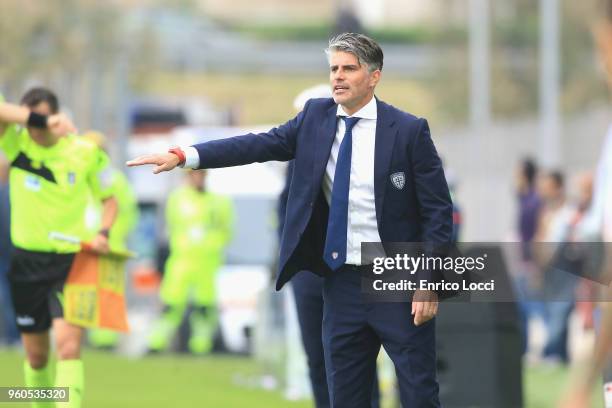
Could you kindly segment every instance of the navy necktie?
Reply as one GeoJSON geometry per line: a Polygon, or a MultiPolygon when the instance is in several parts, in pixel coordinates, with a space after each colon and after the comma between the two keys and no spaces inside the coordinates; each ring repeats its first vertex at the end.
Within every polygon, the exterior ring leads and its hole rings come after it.
{"type": "Polygon", "coordinates": [[[342,117],[345,123],[346,130],[339,149],[334,176],[324,252],[324,260],[329,267],[335,271],[346,262],[347,239],[348,207],[352,148],[352,129],[360,118],[346,117],[342,117]]]}

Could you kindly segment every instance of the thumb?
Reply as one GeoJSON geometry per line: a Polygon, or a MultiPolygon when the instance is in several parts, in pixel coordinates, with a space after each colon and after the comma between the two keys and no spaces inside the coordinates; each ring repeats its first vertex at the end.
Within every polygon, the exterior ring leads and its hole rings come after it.
{"type": "Polygon", "coordinates": [[[157,165],[154,170],[153,173],[156,174],[163,172],[169,171],[173,169],[174,167],[173,165],[167,162],[162,162],[162,163],[157,165]]]}

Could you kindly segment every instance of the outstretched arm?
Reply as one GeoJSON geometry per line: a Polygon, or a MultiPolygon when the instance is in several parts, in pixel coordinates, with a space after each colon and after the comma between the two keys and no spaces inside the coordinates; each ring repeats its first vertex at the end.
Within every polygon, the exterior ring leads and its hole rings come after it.
{"type": "Polygon", "coordinates": [[[62,136],[76,131],[75,127],[69,119],[64,114],[55,114],[50,116],[34,114],[26,107],[2,102],[0,102],[0,138],[4,133],[6,126],[13,123],[22,125],[48,129],[53,134],[57,136],[62,136]]]}
{"type": "Polygon", "coordinates": [[[250,134],[212,141],[195,145],[184,152],[154,154],[141,156],[126,163],[129,167],[144,165],[154,165],[153,173],[157,174],[164,171],[169,171],[180,165],[196,169],[228,167],[275,160],[280,161],[286,161],[294,158],[297,141],[297,134],[308,109],[308,103],[303,111],[294,118],[284,124],[265,133],[255,134],[250,134]],[[182,157],[185,153],[187,157],[182,157]],[[194,160],[190,160],[193,155],[194,160]]]}

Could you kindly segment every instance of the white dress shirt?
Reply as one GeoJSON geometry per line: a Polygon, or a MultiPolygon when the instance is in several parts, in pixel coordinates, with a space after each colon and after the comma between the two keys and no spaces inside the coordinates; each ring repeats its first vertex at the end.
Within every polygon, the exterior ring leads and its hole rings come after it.
{"type": "MultiPolygon", "coordinates": [[[[361,118],[352,129],[352,151],[350,176],[347,233],[347,253],[346,264],[361,265],[361,242],[381,242],[377,225],[374,188],[374,161],[375,139],[377,116],[377,100],[373,97],[368,103],[351,117],[361,118]]],[[[332,146],[323,181],[322,187],[326,200],[330,204],[332,187],[339,149],[345,133],[345,121],[338,117],[336,133],[332,146]]],[[[339,104],[337,111],[338,116],[349,116],[339,104]]]]}
{"type": "MultiPolygon", "coordinates": [[[[352,151],[349,192],[349,205],[347,231],[347,264],[361,265],[361,242],[381,242],[377,225],[374,188],[374,156],[377,115],[377,100],[373,97],[366,105],[352,116],[361,118],[352,129],[352,151]]],[[[336,133],[331,149],[322,185],[323,192],[328,203],[330,203],[332,187],[340,144],[344,138],[345,128],[344,120],[338,118],[336,133]]],[[[181,147],[186,154],[185,168],[199,168],[199,156],[197,150],[193,147],[181,147]]],[[[349,116],[339,104],[336,116],[349,116]]]]}

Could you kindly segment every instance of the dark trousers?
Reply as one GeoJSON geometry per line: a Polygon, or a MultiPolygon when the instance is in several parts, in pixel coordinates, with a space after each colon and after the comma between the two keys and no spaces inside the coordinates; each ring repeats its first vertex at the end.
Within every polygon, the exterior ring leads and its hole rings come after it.
{"type": "Polygon", "coordinates": [[[432,320],[418,327],[414,326],[410,302],[398,303],[367,303],[362,293],[360,272],[357,267],[345,265],[325,279],[323,293],[324,304],[323,321],[323,339],[328,383],[330,391],[331,408],[368,408],[370,404],[371,390],[375,379],[375,370],[376,358],[382,345],[394,364],[398,381],[402,406],[408,408],[421,408],[440,407],[439,396],[439,389],[436,377],[435,336],[435,321],[432,320]]]}
{"type": "MultiPolygon", "coordinates": [[[[292,278],[292,284],[303,345],[307,360],[311,384],[317,408],[330,408],[330,398],[326,372],[322,337],[323,305],[323,278],[307,271],[302,271],[292,278]]],[[[377,378],[375,378],[372,388],[370,408],[376,408],[380,407],[380,396],[377,378]]]]}

